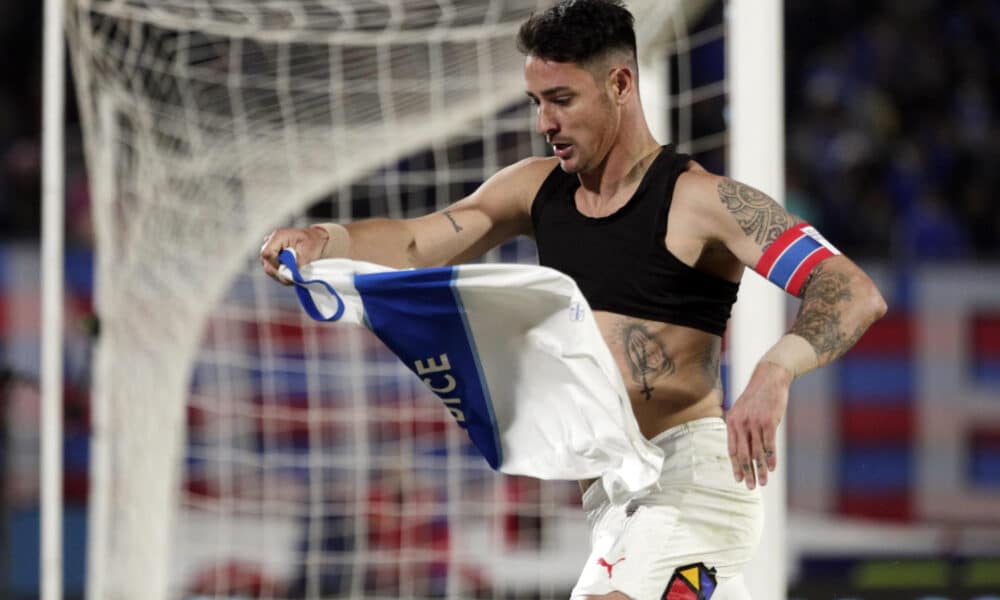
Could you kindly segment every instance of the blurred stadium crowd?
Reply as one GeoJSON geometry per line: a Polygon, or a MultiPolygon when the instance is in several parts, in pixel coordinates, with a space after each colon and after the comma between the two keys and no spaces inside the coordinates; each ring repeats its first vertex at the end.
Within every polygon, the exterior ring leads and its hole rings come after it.
{"type": "Polygon", "coordinates": [[[936,2],[929,0],[895,0],[874,3],[838,1],[786,3],[786,129],[789,202],[852,256],[899,261],[1000,257],[1000,207],[990,199],[999,182],[1000,141],[997,137],[1000,102],[1000,70],[994,58],[1000,53],[1000,3],[990,0],[936,2]]]}

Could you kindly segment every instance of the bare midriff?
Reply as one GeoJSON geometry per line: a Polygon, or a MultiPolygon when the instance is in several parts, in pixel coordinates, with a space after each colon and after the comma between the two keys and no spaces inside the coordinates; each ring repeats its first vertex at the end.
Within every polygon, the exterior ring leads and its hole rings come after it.
{"type": "MultiPolygon", "coordinates": [[[[597,323],[622,375],[640,431],[648,439],[674,426],[703,417],[721,417],[723,397],[719,369],[721,350],[721,337],[697,329],[596,310],[594,314],[597,323]]],[[[580,482],[585,491],[593,480],[580,482]]]]}

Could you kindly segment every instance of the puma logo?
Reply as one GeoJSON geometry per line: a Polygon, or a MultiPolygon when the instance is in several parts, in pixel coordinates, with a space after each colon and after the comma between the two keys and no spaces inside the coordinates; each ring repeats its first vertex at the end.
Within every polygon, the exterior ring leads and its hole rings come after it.
{"type": "Polygon", "coordinates": [[[625,560],[625,557],[623,557],[614,562],[609,564],[603,557],[598,559],[597,564],[606,568],[608,572],[609,580],[612,576],[612,571],[615,565],[625,560]]]}

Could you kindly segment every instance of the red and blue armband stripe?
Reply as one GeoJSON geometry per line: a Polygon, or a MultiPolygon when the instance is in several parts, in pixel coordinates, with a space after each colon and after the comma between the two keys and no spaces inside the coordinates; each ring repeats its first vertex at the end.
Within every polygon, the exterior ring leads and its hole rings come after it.
{"type": "Polygon", "coordinates": [[[757,272],[790,294],[798,295],[804,282],[814,267],[824,260],[841,253],[814,228],[806,223],[800,223],[785,232],[767,248],[755,268],[757,272]]]}

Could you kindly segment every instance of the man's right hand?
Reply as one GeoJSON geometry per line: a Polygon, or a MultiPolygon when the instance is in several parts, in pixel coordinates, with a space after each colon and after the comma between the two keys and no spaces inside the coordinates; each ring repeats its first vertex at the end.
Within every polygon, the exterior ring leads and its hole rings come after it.
{"type": "Polygon", "coordinates": [[[289,248],[293,249],[296,253],[298,265],[303,265],[324,257],[324,253],[330,238],[330,233],[323,225],[313,225],[305,228],[284,228],[275,230],[265,238],[259,254],[259,259],[266,274],[284,285],[291,285],[292,282],[282,277],[278,273],[279,262],[278,257],[282,250],[289,248]]]}

